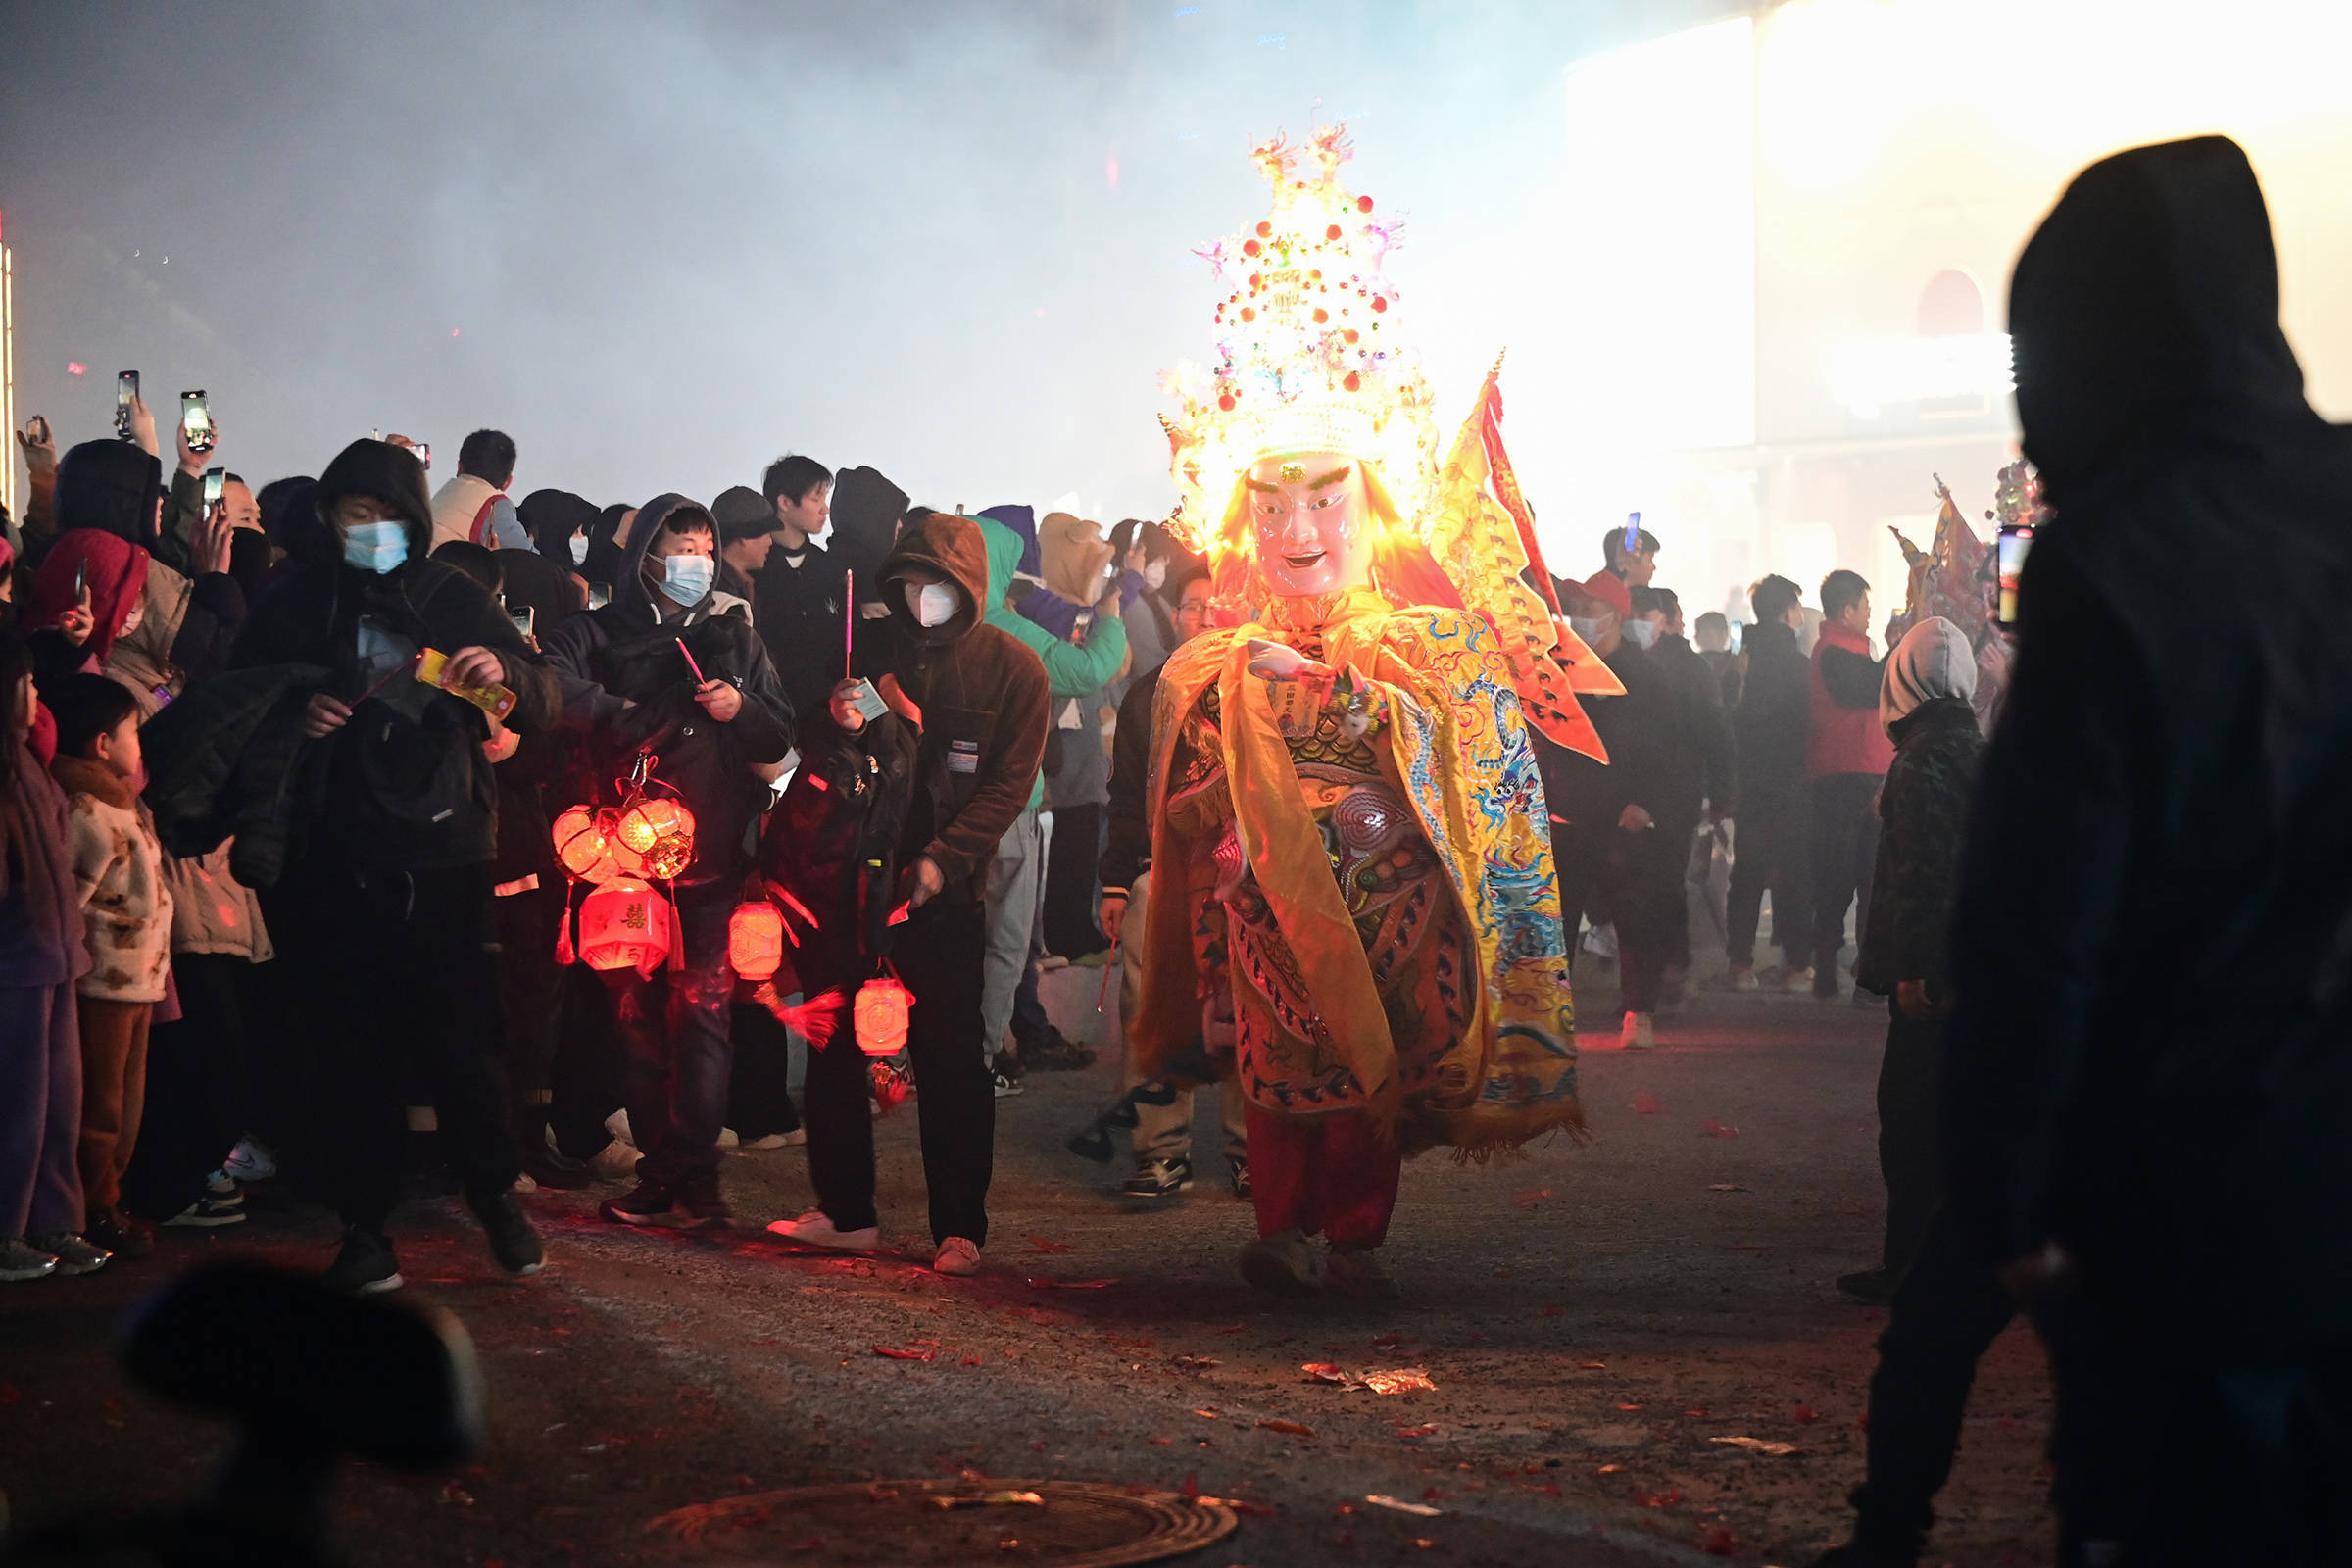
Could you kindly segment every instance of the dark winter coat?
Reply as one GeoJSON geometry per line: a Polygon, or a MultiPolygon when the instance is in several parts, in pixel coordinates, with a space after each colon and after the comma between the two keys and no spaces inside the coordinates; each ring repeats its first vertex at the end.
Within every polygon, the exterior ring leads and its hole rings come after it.
{"type": "Polygon", "coordinates": [[[1859,986],[1881,995],[1891,995],[1902,980],[1925,980],[1931,1000],[1942,1004],[1950,996],[1949,938],[1960,858],[1984,743],[1969,700],[1950,696],[1930,701],[1891,726],[1896,752],[1883,785],[1879,807],[1881,826],[1867,925],[1855,969],[1859,986]]]}
{"type": "Polygon", "coordinates": [[[549,663],[566,678],[566,719],[583,732],[581,788],[613,805],[612,784],[642,746],[659,757],[654,775],[677,791],[696,819],[695,861],[676,885],[681,900],[732,901],[753,863],[748,844],[770,791],[752,768],[781,760],[792,746],[794,714],[764,648],[743,615],[715,612],[723,601],[714,590],[695,606],[680,610],[664,598],[659,608],[640,571],[649,546],[674,514],[708,512],[680,495],[664,494],[642,508],[617,563],[611,603],[567,619],[544,644],[549,663]],[[682,639],[706,677],[735,684],[744,699],[735,719],[718,724],[694,701],[694,677],[676,644],[682,639]]]}
{"type": "Polygon", "coordinates": [[[843,563],[837,556],[812,542],[797,553],[789,553],[780,539],[770,549],[766,564],[750,583],[756,625],[796,711],[808,712],[823,706],[833,685],[843,678],[847,603],[843,563]]]}
{"type": "Polygon", "coordinates": [[[928,857],[945,875],[947,901],[976,903],[984,897],[987,868],[1000,839],[1029,804],[1039,773],[1049,726],[1048,683],[1040,658],[1013,636],[982,620],[991,572],[978,523],[954,514],[934,514],[906,529],[877,572],[889,616],[860,622],[855,662],[858,673],[881,684],[886,677],[921,712],[915,794],[901,843],[901,865],[928,857]],[[929,629],[917,623],[905,598],[905,572],[916,566],[946,578],[959,589],[959,603],[949,622],[929,629]]]}
{"type": "Polygon", "coordinates": [[[304,845],[326,800],[328,750],[309,744],[302,730],[310,696],[330,683],[331,672],[321,665],[257,664],[199,682],[157,711],[141,728],[148,781],[143,792],[165,850],[187,859],[208,854],[233,835],[230,869],[240,885],[258,889],[273,888],[304,845]]]}
{"type": "MultiPolygon", "coordinates": [[[[388,573],[362,572],[333,558],[299,568],[268,589],[242,628],[231,662],[240,669],[305,663],[329,671],[321,688],[358,705],[350,722],[309,746],[327,760],[324,802],[293,855],[359,868],[423,870],[488,863],[495,852],[496,785],[481,744],[489,738],[488,717],[471,703],[362,661],[363,619],[398,650],[487,648],[498,654],[516,701],[505,723],[522,734],[548,728],[560,713],[556,681],[486,590],[456,568],[427,557],[432,519],[421,466],[412,453],[382,441],[361,440],[343,450],[320,477],[318,505],[325,515],[344,495],[368,495],[394,507],[408,527],[409,558],[388,573]]],[[[244,802],[232,813],[242,817],[256,803],[244,802]]]]}
{"type": "Polygon", "coordinates": [[[1678,716],[1673,689],[1650,656],[1625,640],[1603,661],[1626,688],[1623,696],[1584,698],[1584,705],[1610,760],[1605,765],[1538,737],[1538,759],[1549,808],[1557,825],[1615,826],[1627,805],[1638,804],[1663,824],[1662,804],[1670,794],[1668,749],[1678,716]]]}
{"type": "Polygon", "coordinates": [[[1792,628],[1779,622],[1748,627],[1743,644],[1747,669],[1734,722],[1740,800],[1749,812],[1794,810],[1806,798],[1810,667],[1792,628]]]}
{"type": "Polygon", "coordinates": [[[1703,656],[1680,635],[1662,635],[1648,653],[1673,697],[1675,719],[1664,743],[1661,805],[1652,808],[1663,830],[1685,835],[1696,826],[1703,806],[1711,803],[1717,811],[1729,815],[1734,804],[1733,744],[1717,676],[1703,656]]]}
{"type": "Polygon", "coordinates": [[[2175,1317],[2201,1346],[2242,1329],[2270,1355],[2343,1338],[2352,1283],[2352,435],[2314,415],[2278,320],[2276,262],[2260,186],[2236,144],[2212,136],[2122,153],[2077,177],[2016,264],[2009,311],[2025,447],[2056,511],[2026,565],[2015,677],[1985,760],[1955,923],[1954,1016],[1946,1080],[1947,1183],[1977,1256],[1990,1263],[2059,1239],[2101,1299],[2175,1317]]]}
{"type": "Polygon", "coordinates": [[[1107,838],[1100,860],[1099,881],[1104,892],[1128,893],[1150,864],[1152,832],[1148,811],[1152,704],[1161,670],[1155,666],[1132,680],[1120,704],[1113,737],[1106,816],[1107,838]]]}

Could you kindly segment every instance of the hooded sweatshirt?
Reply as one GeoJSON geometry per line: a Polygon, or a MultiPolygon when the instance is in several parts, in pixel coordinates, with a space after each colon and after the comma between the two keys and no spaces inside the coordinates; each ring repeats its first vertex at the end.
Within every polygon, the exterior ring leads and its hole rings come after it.
{"type": "Polygon", "coordinates": [[[521,524],[530,535],[535,552],[567,572],[581,569],[582,564],[574,556],[570,544],[575,535],[592,540],[599,517],[598,508],[581,496],[558,489],[544,488],[530,493],[515,508],[521,524]]]}
{"type": "MultiPolygon", "coordinates": [[[[1009,527],[990,519],[976,520],[986,549],[988,565],[988,624],[1013,637],[1038,656],[1049,679],[1050,696],[1057,706],[1076,699],[1091,709],[1091,699],[1121,670],[1128,650],[1124,623],[1114,618],[1095,623],[1083,645],[1063,640],[1007,607],[1004,598],[1010,590],[1021,557],[1021,540],[1009,527]]],[[[1107,761],[1095,766],[1096,786],[1090,796],[1071,799],[1103,799],[1107,761]]],[[[1082,729],[1100,757],[1099,720],[1082,729]]],[[[1029,805],[1043,805],[1046,788],[1041,774],[1029,805]]]]}
{"type": "Polygon", "coordinates": [[[910,496],[870,466],[837,471],[831,503],[828,553],[845,571],[855,571],[858,586],[856,597],[862,603],[876,600],[880,566],[892,549],[910,496]]]}
{"type": "Polygon", "coordinates": [[[439,869],[489,862],[495,850],[495,785],[480,744],[489,737],[487,717],[475,705],[413,679],[400,668],[418,651],[485,647],[498,655],[517,702],[504,722],[522,734],[545,729],[559,717],[555,676],[526,646],[490,595],[461,570],[429,558],[431,518],[421,464],[405,448],[360,439],[339,454],[319,479],[318,506],[323,519],[344,495],[368,495],[392,507],[406,525],[408,557],[388,573],[361,570],[336,556],[298,568],[268,588],[244,625],[231,663],[240,668],[284,665],[324,666],[330,673],[325,689],[358,707],[349,723],[309,745],[327,752],[325,797],[296,852],[323,864],[390,870],[439,869]]]}
{"type": "Polygon", "coordinates": [[[59,464],[55,497],[56,527],[60,534],[84,528],[108,532],[152,553],[157,546],[156,515],[163,489],[161,461],[130,442],[110,439],[80,443],[68,451],[59,464]]]}
{"type": "Polygon", "coordinates": [[[588,784],[605,793],[642,746],[659,757],[654,775],[677,791],[696,819],[695,860],[676,885],[681,902],[733,902],[752,861],[745,843],[769,795],[753,766],[780,761],[792,747],[793,710],[741,601],[712,588],[695,606],[682,608],[646,583],[641,571],[649,547],[673,517],[695,517],[710,526],[708,511],[682,496],[669,492],[644,504],[621,555],[610,604],[567,618],[543,644],[549,663],[566,678],[566,718],[589,732],[584,750],[588,784]],[[694,677],[677,644],[682,640],[706,678],[733,683],[744,699],[735,719],[723,724],[713,721],[694,700],[694,677]]]}
{"type": "Polygon", "coordinates": [[[111,532],[82,528],[63,533],[44,557],[27,598],[24,617],[30,626],[47,628],[77,602],[77,578],[89,596],[94,628],[78,650],[92,669],[104,662],[132,609],[141,605],[152,559],[147,550],[111,532]]]}
{"type": "MultiPolygon", "coordinates": [[[[946,878],[945,900],[975,904],[984,898],[988,865],[1003,835],[1039,795],[1039,773],[1050,717],[1046,670],[1029,645],[980,611],[991,599],[994,547],[983,543],[983,524],[956,514],[935,513],[906,528],[879,572],[887,617],[860,622],[854,663],[858,673],[898,694],[920,714],[914,798],[902,838],[901,866],[922,856],[931,858],[946,878]],[[915,566],[944,578],[956,589],[958,602],[949,621],[937,627],[920,626],[907,602],[906,572],[915,566]]],[[[1006,559],[1017,560],[1017,542],[1006,559]]]]}
{"type": "Polygon", "coordinates": [[[2253,171],[2235,143],[2207,137],[2123,152],[2079,174],[2019,258],[2009,300],[2024,445],[2057,513],[2027,563],[2014,677],[1984,765],[1954,928],[1956,1001],[1946,1073],[1947,1189],[1977,1256],[1989,1264],[2058,1239],[2076,1258],[2087,1298],[2180,1327],[2185,1342],[2289,1356],[2341,1342],[2352,1283],[2352,436],[2312,413],[2281,328],[2270,223],[2253,171]]]}
{"type": "Polygon", "coordinates": [[[1857,975],[1864,988],[1888,995],[1903,981],[1925,981],[1932,1003],[1949,1001],[1951,921],[1961,851],[1984,744],[1970,700],[1975,688],[1974,651],[1957,625],[1940,617],[1929,617],[1915,625],[1887,658],[1879,711],[1895,750],[1878,802],[1881,825],[1867,927],[1860,938],[1857,975]]]}

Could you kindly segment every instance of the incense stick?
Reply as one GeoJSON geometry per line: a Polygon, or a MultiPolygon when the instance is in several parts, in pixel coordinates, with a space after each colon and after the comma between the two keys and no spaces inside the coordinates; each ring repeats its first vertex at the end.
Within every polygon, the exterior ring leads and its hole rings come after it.
{"type": "Polygon", "coordinates": [[[697,685],[708,684],[708,680],[680,636],[673,639],[695,679],[697,685]]]}
{"type": "Polygon", "coordinates": [[[855,580],[854,567],[845,567],[845,680],[854,676],[854,633],[858,611],[854,588],[855,580]]]}

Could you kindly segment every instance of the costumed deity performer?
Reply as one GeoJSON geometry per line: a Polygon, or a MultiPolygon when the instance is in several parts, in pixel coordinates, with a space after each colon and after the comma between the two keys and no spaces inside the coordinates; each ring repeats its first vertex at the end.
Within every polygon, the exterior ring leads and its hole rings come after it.
{"type": "Polygon", "coordinates": [[[1426,381],[1395,335],[1396,291],[1378,269],[1396,231],[1337,178],[1347,146],[1336,127],[1297,150],[1273,141],[1255,154],[1274,190],[1274,211],[1248,235],[1205,252],[1231,285],[1217,312],[1220,363],[1178,388],[1185,417],[1166,422],[1185,502],[1170,526],[1212,551],[1221,601],[1256,609],[1250,623],[1201,633],[1172,654],[1159,680],[1152,724],[1153,898],[1148,912],[1136,1052],[1151,1071],[1200,1040],[1239,1076],[1246,1098],[1258,1239],[1242,1250],[1244,1277],[1271,1293],[1394,1296],[1380,1262],[1404,1156],[1443,1144],[1479,1160],[1554,1130],[1581,1128],[1569,973],[1540,778],[1504,636],[1438,564],[1411,521],[1441,494],[1426,381]]]}

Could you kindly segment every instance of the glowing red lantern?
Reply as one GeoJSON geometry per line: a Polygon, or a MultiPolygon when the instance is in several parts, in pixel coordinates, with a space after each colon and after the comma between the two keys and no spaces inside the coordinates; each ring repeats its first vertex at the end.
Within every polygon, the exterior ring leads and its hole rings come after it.
{"type": "Polygon", "coordinates": [[[601,884],[621,872],[615,859],[612,833],[616,813],[608,808],[600,811],[581,804],[563,812],[553,825],[553,842],[559,861],[569,875],[601,884]]]}
{"type": "Polygon", "coordinates": [[[886,975],[867,981],[858,992],[854,1004],[855,1031],[860,1048],[868,1057],[882,1058],[895,1055],[906,1045],[912,995],[894,975],[886,975]]]}
{"type": "Polygon", "coordinates": [[[784,948],[784,929],[781,911],[765,899],[742,903],[733,910],[729,924],[729,962],[737,976],[754,982],[771,979],[781,966],[784,948]]]}
{"type": "Polygon", "coordinates": [[[648,979],[670,954],[673,937],[672,911],[667,901],[649,884],[634,877],[614,877],[589,895],[581,906],[579,956],[592,969],[614,970],[633,967],[648,979]]]}
{"type": "Polygon", "coordinates": [[[643,874],[659,879],[674,879],[692,863],[695,826],[692,812],[674,798],[647,796],[639,799],[620,811],[614,832],[618,845],[642,859],[643,874]]]}

